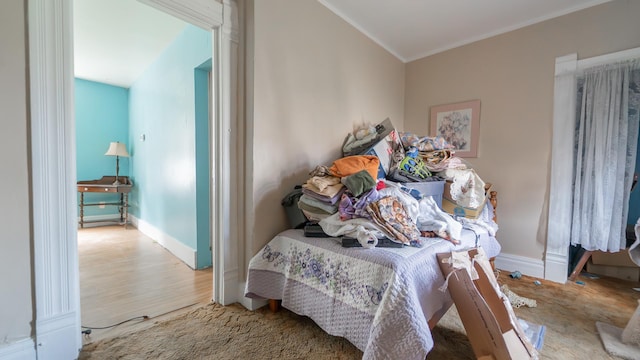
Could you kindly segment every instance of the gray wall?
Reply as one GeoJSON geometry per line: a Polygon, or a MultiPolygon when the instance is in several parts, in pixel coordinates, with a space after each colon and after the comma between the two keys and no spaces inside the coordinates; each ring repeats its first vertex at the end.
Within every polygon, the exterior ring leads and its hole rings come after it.
{"type": "Polygon", "coordinates": [[[1,173],[0,184],[3,190],[2,202],[0,200],[0,227],[2,234],[0,241],[0,349],[5,342],[10,342],[29,337],[31,333],[30,323],[33,319],[32,301],[30,207],[28,152],[27,89],[26,79],[27,65],[26,55],[25,12],[26,8],[24,0],[3,0],[0,4],[0,80],[0,125],[0,163],[1,173]]]}

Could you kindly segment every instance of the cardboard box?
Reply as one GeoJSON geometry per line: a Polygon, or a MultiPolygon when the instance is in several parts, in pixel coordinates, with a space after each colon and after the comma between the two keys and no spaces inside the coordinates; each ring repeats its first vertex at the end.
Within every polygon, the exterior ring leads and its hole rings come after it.
{"type": "Polygon", "coordinates": [[[594,265],[604,265],[626,267],[631,267],[638,268],[638,265],[634,263],[631,259],[627,248],[618,252],[614,253],[598,251],[594,251],[591,256],[591,260],[594,265]]]}
{"type": "Polygon", "coordinates": [[[442,210],[446,212],[451,215],[456,216],[465,217],[471,219],[476,219],[480,216],[488,198],[490,194],[491,188],[486,189],[485,196],[482,202],[479,207],[475,208],[464,207],[457,204],[452,198],[450,192],[451,181],[447,180],[444,186],[443,196],[442,201],[442,210]]]}
{"type": "Polygon", "coordinates": [[[621,266],[601,265],[595,264],[590,260],[587,264],[587,272],[604,276],[611,277],[634,282],[640,281],[640,267],[627,267],[621,266]]]}
{"type": "MultiPolygon", "coordinates": [[[[482,264],[478,261],[472,263],[478,275],[478,279],[472,279],[470,273],[460,264],[453,265],[450,259],[454,253],[438,253],[437,257],[439,266],[443,275],[447,280],[447,288],[455,304],[472,348],[477,359],[537,359],[538,355],[526,335],[517,322],[512,306],[506,298],[498,288],[497,280],[488,263],[482,264]]],[[[478,250],[473,249],[468,252],[469,264],[478,250]]]]}
{"type": "Polygon", "coordinates": [[[399,136],[388,117],[381,123],[376,126],[379,131],[379,135],[376,141],[369,147],[364,150],[360,155],[373,155],[378,157],[380,161],[378,172],[378,179],[386,178],[387,175],[392,167],[397,166],[397,164],[393,159],[393,155],[394,151],[401,151],[404,155],[404,149],[399,136]]]}

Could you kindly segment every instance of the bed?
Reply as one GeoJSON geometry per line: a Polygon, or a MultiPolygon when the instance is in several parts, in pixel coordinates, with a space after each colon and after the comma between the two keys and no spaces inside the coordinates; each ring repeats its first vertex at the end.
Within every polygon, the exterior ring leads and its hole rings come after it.
{"type": "MultiPolygon", "coordinates": [[[[363,359],[423,359],[434,346],[430,331],[453,303],[448,291],[439,290],[445,281],[437,261],[436,254],[478,247],[482,247],[489,258],[495,258],[500,251],[500,243],[486,231],[465,228],[462,232],[461,243],[457,245],[440,238],[430,238],[422,247],[384,248],[377,247],[372,249],[342,247],[339,238],[305,238],[303,230],[289,229],[278,234],[253,257],[249,265],[245,296],[252,298],[280,300],[283,307],[297,314],[309,317],[329,334],[346,338],[363,352],[363,359]]],[[[487,205],[492,214],[496,203],[496,194],[494,190],[487,205]]]]}

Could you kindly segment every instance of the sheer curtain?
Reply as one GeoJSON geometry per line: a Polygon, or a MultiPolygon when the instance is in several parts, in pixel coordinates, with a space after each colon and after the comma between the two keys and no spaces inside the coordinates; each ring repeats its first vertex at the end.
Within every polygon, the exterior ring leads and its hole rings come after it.
{"type": "Polygon", "coordinates": [[[577,119],[575,131],[574,167],[571,236],[571,244],[580,245],[587,250],[598,250],[616,252],[626,247],[626,228],[630,190],[634,171],[637,145],[640,103],[640,59],[630,61],[600,66],[585,70],[584,75],[578,79],[577,119]]]}

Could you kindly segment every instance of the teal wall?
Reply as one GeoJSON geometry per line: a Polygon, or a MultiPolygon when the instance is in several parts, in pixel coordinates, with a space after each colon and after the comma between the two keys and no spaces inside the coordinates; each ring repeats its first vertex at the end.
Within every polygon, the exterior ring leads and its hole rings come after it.
{"type": "MultiPolygon", "coordinates": [[[[77,180],[95,180],[107,175],[115,176],[116,168],[116,158],[104,155],[109,147],[110,142],[119,141],[128,145],[129,137],[129,89],[81,79],[75,79],[75,97],[77,180]]],[[[119,214],[116,206],[106,206],[103,210],[96,206],[85,207],[85,216],[119,214]]],[[[118,194],[97,194],[85,193],[85,203],[105,201],[118,201],[118,194]]],[[[129,175],[129,158],[120,158],[120,169],[119,174],[125,176],[129,175]]]]}
{"type": "MultiPolygon", "coordinates": [[[[189,25],[129,89],[129,126],[130,173],[135,185],[132,191],[130,212],[134,215],[195,250],[200,250],[197,243],[196,168],[196,143],[195,74],[196,68],[210,59],[212,54],[211,37],[209,32],[189,25]],[[140,139],[143,134],[146,140],[140,139]]],[[[200,256],[208,257],[210,266],[211,253],[200,256]]],[[[208,264],[198,264],[199,269],[208,264]]]]}
{"type": "Polygon", "coordinates": [[[211,217],[210,210],[210,181],[211,167],[209,143],[209,136],[210,132],[209,121],[209,78],[211,70],[211,60],[208,60],[194,71],[195,99],[195,117],[196,167],[196,185],[197,237],[197,261],[198,267],[203,266],[212,266],[211,248],[210,244],[211,234],[210,221],[211,217]]]}

